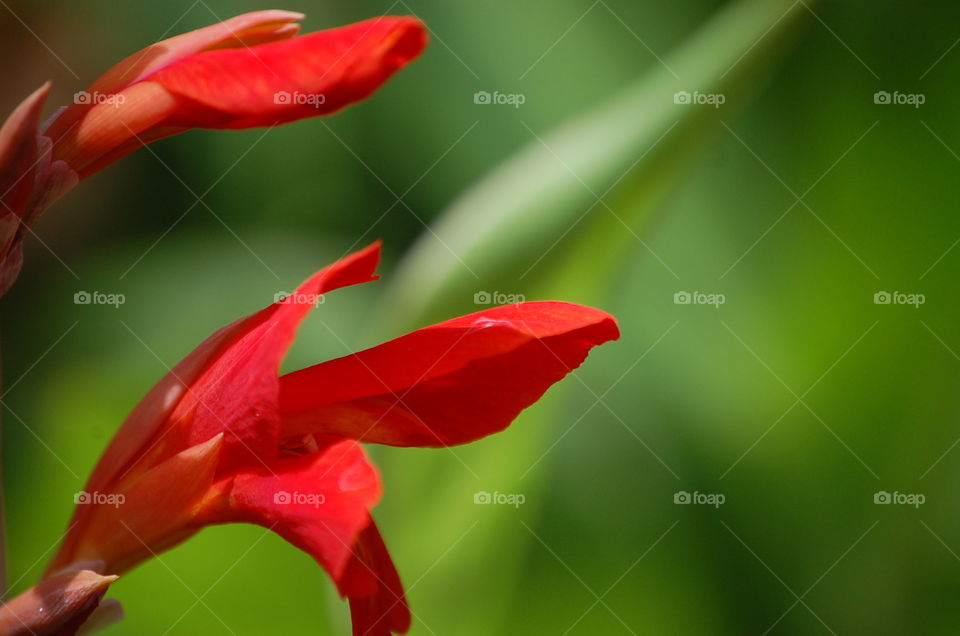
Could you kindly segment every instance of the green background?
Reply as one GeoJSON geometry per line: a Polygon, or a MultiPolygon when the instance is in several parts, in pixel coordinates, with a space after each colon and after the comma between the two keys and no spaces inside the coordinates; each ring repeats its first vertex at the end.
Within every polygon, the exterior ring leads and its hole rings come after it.
{"type": "MultiPolygon", "coordinates": [[[[636,1],[315,3],[291,0],[283,8],[304,11],[307,32],[389,12],[418,14],[434,32],[429,51],[370,100],[335,116],[262,131],[196,131],[152,145],[83,183],[37,223],[22,277],[3,303],[4,459],[10,571],[17,592],[33,584],[66,526],[73,498],[124,415],[163,373],[217,327],[258,309],[352,247],[385,238],[384,281],[332,294],[305,326],[284,368],[295,369],[380,342],[433,320],[477,310],[472,294],[489,290],[590,303],[618,316],[624,338],[603,347],[502,434],[454,451],[369,448],[383,474],[386,496],[375,513],[410,594],[415,634],[954,634],[960,585],[960,528],[954,495],[960,478],[958,303],[960,131],[957,126],[960,9],[951,4],[755,2],[740,8],[727,35],[745,56],[731,66],[714,42],[673,58],[726,3],[636,1]],[[504,216],[503,228],[460,253],[455,224],[440,243],[428,230],[447,209],[470,218],[504,216]],[[555,152],[552,129],[594,112],[610,134],[583,134],[555,152]],[[700,79],[725,82],[721,107],[673,104],[673,90],[712,92],[700,79]],[[125,294],[121,308],[73,304],[78,290],[125,294]],[[524,494],[522,507],[473,505],[477,491],[524,494]],[[435,272],[455,272],[447,285],[433,288],[406,261],[413,253],[435,272]],[[524,94],[522,107],[474,104],[476,91],[524,94]],[[495,173],[512,175],[517,195],[497,180],[467,204],[456,197],[495,173]],[[679,491],[723,494],[722,507],[674,504],[679,491]],[[922,107],[873,103],[876,91],[924,95],[922,107]],[[924,294],[922,306],[874,304],[880,291],[924,294]],[[724,294],[721,306],[674,304],[675,292],[724,294]],[[874,504],[879,491],[924,495],[921,506],[874,504]],[[601,109],[633,86],[648,87],[617,117],[601,109]],[[543,188],[541,206],[504,207],[551,178],[563,185],[543,188]],[[523,148],[539,150],[542,161],[496,169],[523,148]],[[598,206],[595,199],[639,160],[638,168],[598,206]],[[640,141],[614,153],[609,144],[635,136],[640,141]],[[571,216],[541,220],[569,206],[571,216]],[[680,77],[665,82],[665,63],[680,77]]],[[[258,527],[214,527],[123,577],[110,590],[129,615],[105,634],[346,634],[347,610],[313,560],[258,527]]],[[[55,82],[49,105],[63,104],[116,60],[162,37],[263,6],[244,1],[139,3],[7,1],[0,9],[0,52],[4,59],[3,113],[47,78],[55,82]]]]}

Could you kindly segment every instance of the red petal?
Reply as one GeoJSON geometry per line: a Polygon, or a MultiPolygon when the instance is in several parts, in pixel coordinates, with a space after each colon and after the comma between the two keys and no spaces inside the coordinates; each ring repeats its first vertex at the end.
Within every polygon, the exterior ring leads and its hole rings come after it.
{"type": "Polygon", "coordinates": [[[469,442],[506,428],[521,411],[539,399],[548,388],[582,363],[592,347],[620,337],[614,318],[603,312],[582,306],[556,302],[538,302],[498,307],[427,327],[374,348],[282,376],[280,399],[284,435],[320,432],[361,440],[398,446],[445,446],[469,442]]]}
{"type": "MultiPolygon", "coordinates": [[[[285,39],[295,36],[299,28],[295,22],[304,18],[303,14],[285,11],[269,10],[243,14],[220,23],[179,35],[156,43],[129,56],[114,66],[100,77],[87,89],[86,93],[107,95],[118,92],[157,70],[197,53],[210,50],[248,46],[285,39]]],[[[87,104],[76,104],[59,113],[49,124],[45,134],[55,138],[60,137],[93,107],[87,104]]]]}
{"type": "Polygon", "coordinates": [[[62,136],[55,149],[54,157],[67,162],[84,178],[146,143],[193,128],[244,128],[274,125],[308,117],[331,113],[370,95],[396,71],[418,56],[426,44],[426,33],[420,21],[407,17],[383,17],[291,39],[249,47],[208,50],[179,60],[145,76],[106,102],[80,109],[73,107],[58,117],[48,134],[62,136]]]}
{"type": "Polygon", "coordinates": [[[163,128],[163,123],[177,108],[177,99],[160,85],[150,82],[140,82],[129,87],[109,100],[90,105],[85,104],[65,110],[48,132],[54,140],[54,159],[64,161],[83,178],[87,177],[144,144],[182,130],[170,130],[158,135],[155,130],[163,128]]]}
{"type": "Polygon", "coordinates": [[[212,489],[216,494],[210,501],[202,519],[207,524],[242,522],[253,523],[271,529],[295,546],[313,556],[337,584],[341,594],[348,596],[373,594],[377,583],[370,574],[344,577],[358,536],[371,523],[369,509],[378,502],[381,492],[379,475],[368,461],[359,445],[351,440],[341,440],[319,452],[290,459],[281,459],[271,463],[270,467],[240,472],[225,477],[212,489]]]}
{"type": "Polygon", "coordinates": [[[308,301],[332,290],[373,280],[380,253],[378,242],[323,269],[308,279],[288,301],[276,303],[217,332],[190,354],[153,388],[129,416],[98,464],[87,489],[104,490],[122,476],[125,480],[184,448],[203,442],[220,433],[225,433],[222,469],[251,459],[258,464],[275,456],[279,449],[277,401],[279,365],[294,338],[297,326],[313,307],[308,301]]]}
{"type": "Polygon", "coordinates": [[[416,18],[387,16],[250,49],[233,49],[208,52],[185,59],[144,78],[161,85],[181,100],[181,108],[171,119],[170,123],[184,127],[233,128],[268,126],[336,111],[371,94],[395,72],[418,56],[427,43],[423,25],[416,18]]]}
{"type": "Polygon", "coordinates": [[[381,536],[375,524],[371,522],[358,538],[353,557],[344,578],[374,576],[377,583],[377,592],[371,595],[358,596],[350,598],[350,602],[354,636],[390,636],[394,633],[405,633],[410,627],[411,617],[401,581],[381,536]]]}
{"type": "MultiPolygon", "coordinates": [[[[36,165],[38,160],[38,130],[40,113],[49,90],[49,84],[45,84],[24,100],[7,119],[0,130],[0,200],[3,206],[0,210],[0,218],[13,214],[21,217],[32,192],[36,165]]],[[[5,236],[0,236],[0,248],[6,244],[5,236]]]]}
{"type": "Polygon", "coordinates": [[[23,234],[21,230],[22,220],[33,192],[36,168],[38,163],[38,136],[39,116],[49,89],[48,84],[43,86],[23,101],[0,128],[0,297],[4,294],[17,276],[21,262],[19,242],[23,234]]]}
{"type": "Polygon", "coordinates": [[[91,85],[87,92],[115,92],[138,81],[162,68],[199,53],[212,50],[249,47],[292,38],[300,28],[296,22],[305,18],[304,14],[279,10],[265,10],[242,14],[213,25],[175,36],[152,45],[128,57],[113,67],[91,85]]]}
{"type": "Polygon", "coordinates": [[[186,539],[199,529],[195,518],[212,484],[222,445],[222,435],[185,450],[146,472],[128,486],[107,491],[88,490],[78,494],[77,509],[63,544],[47,571],[54,572],[79,561],[98,561],[103,563],[104,571],[122,573],[154,555],[186,539]]]}

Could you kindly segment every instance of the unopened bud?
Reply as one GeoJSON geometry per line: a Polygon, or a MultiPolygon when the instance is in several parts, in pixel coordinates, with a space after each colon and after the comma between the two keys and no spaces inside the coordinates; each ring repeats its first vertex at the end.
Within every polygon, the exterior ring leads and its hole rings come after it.
{"type": "Polygon", "coordinates": [[[90,570],[76,570],[63,572],[45,580],[0,607],[0,633],[9,636],[50,636],[75,633],[100,604],[102,598],[110,584],[118,578],[117,576],[104,576],[90,570]]]}

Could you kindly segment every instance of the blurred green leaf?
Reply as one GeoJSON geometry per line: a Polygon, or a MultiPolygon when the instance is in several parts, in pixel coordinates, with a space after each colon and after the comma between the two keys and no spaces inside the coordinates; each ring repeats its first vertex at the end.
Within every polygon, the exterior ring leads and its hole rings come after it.
{"type": "MultiPolygon", "coordinates": [[[[416,324],[456,314],[482,288],[516,289],[516,275],[540,262],[534,255],[552,252],[551,245],[570,226],[573,246],[549,254],[541,275],[523,289],[584,302],[600,296],[594,281],[607,279],[619,253],[631,245],[641,221],[667,189],[680,177],[689,157],[704,143],[703,128],[718,116],[710,106],[674,104],[675,92],[726,93],[743,84],[734,106],[742,106],[760,83],[759,69],[775,65],[771,52],[783,42],[800,13],[797,4],[751,0],[725,8],[657,69],[613,101],[600,106],[544,137],[534,136],[529,145],[458,200],[408,254],[381,300],[391,309],[380,313],[396,330],[397,323],[416,324]],[[596,203],[609,189],[626,216],[618,216],[608,204],[596,203]],[[579,215],[593,211],[580,225],[579,215]]],[[[391,485],[387,506],[416,511],[417,523],[390,530],[399,545],[421,544],[413,553],[426,558],[432,545],[467,544],[436,562],[406,563],[408,571],[439,570],[412,594],[434,601],[443,596],[446,581],[465,577],[486,582],[483,595],[488,605],[458,632],[476,635],[501,632],[511,599],[525,594],[521,587],[525,546],[541,546],[537,521],[546,499],[543,470],[533,470],[547,447],[544,440],[552,422],[560,421],[570,392],[591,393],[579,376],[566,378],[563,391],[556,388],[498,439],[452,450],[454,461],[445,453],[386,463],[391,485]],[[520,512],[501,506],[482,511],[480,522],[471,498],[474,491],[521,489],[528,501],[520,512]],[[423,498],[424,491],[434,493],[437,498],[423,498]]],[[[668,620],[649,616],[650,625],[668,620]]],[[[606,352],[598,350],[590,359],[603,358],[606,352]]]]}
{"type": "MultiPolygon", "coordinates": [[[[538,267],[540,255],[551,253],[553,244],[569,232],[579,234],[588,216],[606,216],[606,204],[599,201],[611,190],[631,189],[633,200],[629,217],[615,219],[618,231],[593,234],[592,258],[609,261],[617,254],[604,241],[614,235],[616,241],[639,230],[639,221],[682,173],[688,159],[704,142],[703,128],[717,117],[717,110],[707,105],[676,104],[673,97],[680,92],[725,95],[725,109],[742,106],[761,83],[761,71],[777,64],[773,51],[780,49],[801,15],[808,15],[799,2],[746,0],[725,7],[675,52],[624,93],[542,136],[528,127],[533,139],[520,151],[457,199],[410,251],[390,281],[390,290],[385,296],[391,322],[413,322],[442,315],[442,309],[473,294],[479,288],[509,281],[516,286],[516,275],[538,267]]],[[[602,277],[605,269],[567,260],[571,270],[602,277]]],[[[561,276],[565,288],[574,281],[561,276]]]]}

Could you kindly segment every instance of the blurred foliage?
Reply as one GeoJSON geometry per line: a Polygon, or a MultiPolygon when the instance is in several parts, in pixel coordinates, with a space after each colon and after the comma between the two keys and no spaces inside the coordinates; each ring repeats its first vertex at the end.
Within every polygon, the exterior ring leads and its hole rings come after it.
{"type": "MultiPolygon", "coordinates": [[[[957,441],[960,303],[956,294],[960,133],[954,123],[960,48],[954,49],[958,8],[939,1],[924,11],[886,0],[876,3],[781,4],[806,23],[800,37],[776,59],[768,48],[785,25],[766,2],[770,33],[757,33],[756,54],[720,107],[673,105],[670,83],[660,90],[658,139],[676,120],[698,119],[681,162],[644,162],[635,188],[615,189],[604,201],[636,234],[602,225],[607,208],[596,208],[573,232],[544,222],[531,250],[461,256],[479,273],[484,261],[502,272],[440,298],[431,319],[475,310],[472,294],[482,290],[589,301],[619,317],[624,340],[604,347],[504,434],[452,451],[371,448],[387,487],[377,516],[411,594],[415,634],[786,633],[953,634],[960,567],[960,529],[951,492],[960,475],[957,441]],[[521,509],[472,504],[477,490],[526,493],[521,509]],[[877,291],[924,293],[922,307],[873,304],[877,291]],[[875,491],[925,494],[924,506],[874,505],[875,491]],[[680,491],[725,494],[721,508],[673,504],[680,491]],[[921,108],[873,103],[876,91],[924,94],[921,108]],[[725,294],[720,307],[674,304],[680,291],[725,294]],[[651,197],[651,175],[670,178],[651,197]],[[521,277],[556,240],[552,256],[521,277]]],[[[155,144],[156,154],[139,152],[85,183],[42,219],[30,244],[25,274],[3,303],[5,476],[12,580],[19,591],[33,582],[65,528],[75,493],[122,418],[161,374],[215,328],[262,306],[317,268],[378,235],[386,239],[385,282],[337,292],[307,323],[286,365],[292,369],[375,344],[410,328],[409,307],[427,304],[417,280],[389,282],[414,244],[437,249],[425,227],[512,156],[594,109],[615,102],[679,51],[728,3],[627,1],[528,3],[311,3],[295,0],[283,7],[308,13],[307,31],[390,12],[418,13],[436,34],[428,53],[369,101],[334,117],[264,131],[196,132],[155,144]],[[128,302],[119,308],[73,305],[79,290],[124,293],[128,302]],[[525,94],[521,108],[474,105],[475,91],[525,94]],[[200,205],[164,164],[199,194],[221,179],[200,205]]],[[[112,589],[129,614],[107,634],[345,633],[348,615],[312,560],[257,527],[231,526],[211,529],[123,578],[112,589]]],[[[55,81],[51,104],[61,103],[114,61],[158,38],[263,6],[243,1],[134,3],[7,0],[0,29],[7,65],[4,113],[46,78],[55,81]]],[[[589,207],[594,200],[570,174],[556,185],[589,207]]],[[[691,78],[717,67],[725,51],[709,48],[691,78]]],[[[647,149],[639,144],[624,153],[623,173],[647,149]]]]}

